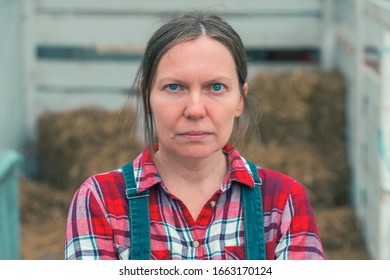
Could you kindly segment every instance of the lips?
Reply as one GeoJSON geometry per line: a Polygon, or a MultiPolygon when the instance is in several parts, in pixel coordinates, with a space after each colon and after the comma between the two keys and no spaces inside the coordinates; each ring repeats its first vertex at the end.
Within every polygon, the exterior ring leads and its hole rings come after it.
{"type": "Polygon", "coordinates": [[[189,132],[178,133],[179,136],[182,136],[189,139],[198,139],[198,140],[206,137],[212,134],[211,132],[203,131],[187,131],[189,132]]]}

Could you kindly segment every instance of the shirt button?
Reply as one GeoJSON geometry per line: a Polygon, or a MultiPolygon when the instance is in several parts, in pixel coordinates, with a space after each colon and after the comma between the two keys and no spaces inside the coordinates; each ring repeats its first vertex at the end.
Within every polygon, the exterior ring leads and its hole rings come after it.
{"type": "Polygon", "coordinates": [[[210,201],[209,206],[212,208],[216,206],[216,202],[214,201],[210,201]]]}
{"type": "Polygon", "coordinates": [[[195,248],[199,247],[200,243],[200,242],[196,240],[192,242],[192,246],[195,248]]]}

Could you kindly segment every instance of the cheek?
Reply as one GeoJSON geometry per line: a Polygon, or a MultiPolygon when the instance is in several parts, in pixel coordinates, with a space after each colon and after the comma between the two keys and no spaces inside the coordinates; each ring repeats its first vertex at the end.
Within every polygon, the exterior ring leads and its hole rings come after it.
{"type": "Polygon", "coordinates": [[[164,102],[163,102],[157,98],[152,99],[151,97],[151,108],[154,122],[156,130],[158,134],[164,133],[169,130],[172,129],[177,121],[177,113],[178,115],[176,108],[171,104],[164,102]]]}
{"type": "Polygon", "coordinates": [[[160,129],[162,125],[161,122],[162,118],[161,117],[162,111],[161,113],[161,108],[164,107],[160,103],[158,99],[154,98],[153,94],[151,94],[150,101],[150,105],[151,113],[155,127],[157,134],[159,134],[160,129]]]}
{"type": "Polygon", "coordinates": [[[150,106],[152,114],[155,120],[159,120],[162,118],[160,117],[164,115],[164,108],[166,108],[167,107],[163,99],[158,96],[158,93],[156,93],[152,92],[150,98],[150,106]]]}
{"type": "Polygon", "coordinates": [[[231,130],[234,125],[235,115],[235,108],[233,107],[229,109],[227,109],[226,106],[224,110],[222,109],[214,111],[214,117],[215,115],[214,121],[217,117],[218,121],[216,123],[217,126],[224,129],[226,131],[227,131],[231,130]]]}

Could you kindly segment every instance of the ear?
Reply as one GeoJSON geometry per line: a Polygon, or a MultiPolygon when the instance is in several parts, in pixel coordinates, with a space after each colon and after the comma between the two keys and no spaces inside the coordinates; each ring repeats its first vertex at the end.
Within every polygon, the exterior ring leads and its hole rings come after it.
{"type": "Polygon", "coordinates": [[[246,82],[243,86],[242,93],[241,91],[239,102],[238,102],[236,110],[235,117],[239,117],[242,113],[244,109],[244,105],[245,103],[244,101],[247,95],[248,91],[248,83],[246,82]]]}

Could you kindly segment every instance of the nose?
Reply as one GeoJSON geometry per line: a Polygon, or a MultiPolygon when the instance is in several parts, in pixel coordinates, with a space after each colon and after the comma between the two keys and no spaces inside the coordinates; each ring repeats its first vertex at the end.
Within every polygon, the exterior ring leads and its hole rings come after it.
{"type": "Polygon", "coordinates": [[[184,112],[184,117],[186,118],[195,120],[200,119],[206,116],[206,110],[203,98],[201,94],[199,93],[200,94],[195,93],[197,94],[189,94],[188,99],[184,112]]]}

